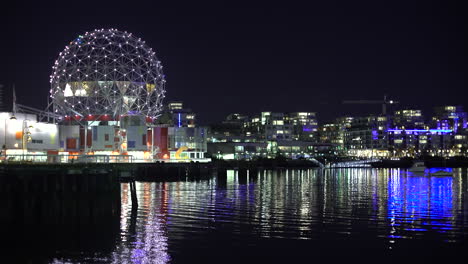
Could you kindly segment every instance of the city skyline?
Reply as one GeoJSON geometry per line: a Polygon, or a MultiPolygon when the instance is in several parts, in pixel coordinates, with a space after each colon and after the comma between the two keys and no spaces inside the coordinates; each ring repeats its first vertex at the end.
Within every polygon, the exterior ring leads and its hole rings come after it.
{"type": "Polygon", "coordinates": [[[0,83],[5,85],[5,98],[11,97],[10,87],[15,83],[18,102],[44,110],[50,86],[48,81],[54,60],[63,47],[80,34],[97,28],[108,27],[127,30],[144,39],[154,48],[164,65],[167,78],[167,96],[164,103],[180,100],[186,102],[198,115],[200,122],[208,124],[222,121],[229,113],[239,112],[251,115],[260,111],[293,112],[304,111],[317,112],[320,124],[346,114],[357,116],[380,112],[380,105],[343,105],[342,100],[381,100],[384,94],[400,102],[399,108],[421,109],[425,115],[430,115],[434,106],[461,105],[467,108],[465,101],[464,77],[466,57],[462,9],[442,3],[438,5],[363,3],[349,6],[341,3],[325,3],[306,6],[261,5],[237,6],[222,5],[214,6],[204,5],[182,8],[166,3],[123,6],[97,3],[90,9],[84,4],[69,9],[48,2],[23,6],[11,6],[5,17],[6,34],[13,38],[2,43],[2,57],[6,60],[1,64],[0,83]],[[132,19],[123,20],[123,14],[132,19]]]}

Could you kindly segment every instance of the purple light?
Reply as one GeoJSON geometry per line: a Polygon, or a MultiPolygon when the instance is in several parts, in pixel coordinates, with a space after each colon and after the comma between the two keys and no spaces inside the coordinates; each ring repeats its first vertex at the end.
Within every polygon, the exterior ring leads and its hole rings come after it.
{"type": "Polygon", "coordinates": [[[428,130],[422,129],[410,129],[406,130],[400,129],[389,129],[388,132],[395,132],[399,133],[403,132],[410,133],[421,133],[428,132],[432,134],[441,133],[452,133],[453,131],[454,130],[446,129],[432,129],[428,130]]]}

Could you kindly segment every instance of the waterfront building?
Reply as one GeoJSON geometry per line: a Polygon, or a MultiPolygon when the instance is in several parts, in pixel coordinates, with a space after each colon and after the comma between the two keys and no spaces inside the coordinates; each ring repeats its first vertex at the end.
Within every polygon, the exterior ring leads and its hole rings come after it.
{"type": "Polygon", "coordinates": [[[37,116],[32,114],[5,112],[0,112],[0,119],[0,144],[2,147],[2,161],[6,158],[10,160],[33,159],[36,154],[39,158],[34,160],[38,161],[47,161],[47,154],[55,154],[59,148],[59,125],[47,123],[37,121],[37,116]]]}
{"type": "Polygon", "coordinates": [[[276,112],[261,112],[259,116],[255,116],[251,118],[250,122],[245,122],[244,129],[247,134],[256,135],[259,140],[292,140],[292,126],[285,122],[285,114],[276,112]]]}
{"type": "Polygon", "coordinates": [[[413,109],[405,109],[403,110],[399,110],[395,111],[393,118],[393,124],[392,128],[401,129],[423,129],[426,127],[424,118],[422,114],[421,110],[413,109]]]}
{"type": "Polygon", "coordinates": [[[295,140],[312,141],[316,141],[316,133],[318,129],[318,124],[315,112],[295,112],[293,113],[287,113],[285,117],[285,122],[292,125],[292,138],[295,140]]]}
{"type": "Polygon", "coordinates": [[[375,157],[377,156],[384,157],[389,155],[388,151],[387,128],[387,116],[369,116],[367,117],[358,117],[353,119],[349,127],[345,133],[344,142],[344,146],[347,151],[348,155],[353,156],[375,157]]]}
{"type": "Polygon", "coordinates": [[[336,153],[341,155],[345,153],[345,135],[346,131],[350,128],[354,117],[342,117],[334,120],[334,122],[325,124],[319,127],[318,132],[318,142],[326,144],[331,144],[336,153]]]}
{"type": "Polygon", "coordinates": [[[244,126],[245,131],[249,133],[258,135],[260,139],[269,140],[282,140],[289,141],[293,140],[314,141],[314,136],[317,130],[318,124],[317,125],[316,113],[310,112],[296,112],[292,113],[272,112],[261,112],[259,116],[255,116],[251,118],[250,122],[245,123],[244,126]]]}
{"type": "Polygon", "coordinates": [[[451,130],[429,129],[388,129],[388,140],[389,150],[392,154],[392,156],[400,157],[405,156],[410,156],[412,157],[424,154],[435,155],[441,152],[449,152],[449,150],[453,144],[453,134],[451,130]]]}
{"type": "Polygon", "coordinates": [[[131,34],[113,29],[101,29],[78,36],[61,52],[52,68],[50,96],[52,102],[47,110],[34,114],[18,111],[15,101],[12,113],[0,113],[0,121],[4,124],[0,131],[0,141],[4,157],[46,161],[55,160],[65,161],[76,160],[78,156],[124,156],[136,161],[207,161],[204,153],[226,159],[250,159],[258,157],[275,157],[279,155],[294,158],[344,154],[364,157],[415,156],[425,154],[451,156],[466,153],[468,146],[468,114],[459,106],[445,106],[436,108],[434,116],[429,124],[425,124],[421,111],[416,109],[405,109],[396,111],[393,117],[385,115],[354,118],[345,116],[318,128],[316,112],[262,112],[250,118],[239,113],[230,114],[222,123],[213,125],[209,128],[197,127],[195,113],[180,101],[169,102],[164,112],[162,101],[165,96],[165,81],[161,63],[150,48],[142,41],[131,34]],[[53,119],[49,122],[45,122],[44,114],[53,119]]]}
{"type": "Polygon", "coordinates": [[[225,120],[220,123],[210,125],[208,133],[208,142],[216,143],[217,142],[256,142],[259,137],[257,133],[253,133],[248,129],[249,121],[249,117],[247,116],[236,113],[228,115],[225,120]]]}
{"type": "Polygon", "coordinates": [[[152,158],[149,154],[153,151],[148,148],[147,127],[155,122],[160,115],[163,108],[162,101],[165,96],[165,81],[161,63],[155,55],[154,51],[141,40],[130,33],[119,31],[115,29],[98,29],[79,36],[71,41],[59,55],[52,68],[50,96],[53,106],[47,110],[58,116],[54,121],[60,128],[60,145],[59,152],[71,154],[100,155],[116,155],[131,156],[139,160],[145,157],[152,158]]]}
{"type": "Polygon", "coordinates": [[[23,114],[14,101],[13,113],[1,113],[0,119],[4,125],[0,132],[4,154],[11,158],[21,153],[21,160],[40,158],[49,161],[54,158],[54,162],[65,162],[83,157],[90,161],[97,160],[89,157],[123,156],[122,161],[152,161],[160,159],[167,161],[208,161],[203,157],[206,150],[206,128],[195,128],[195,113],[183,107],[183,102],[172,102],[168,104],[169,116],[162,115],[163,106],[162,101],[165,96],[165,81],[161,63],[145,42],[129,33],[111,29],[99,29],[84,34],[71,41],[59,55],[52,68],[50,96],[52,102],[45,111],[38,111],[37,115],[23,114]],[[43,122],[45,115],[53,118],[50,123],[43,122]]]}
{"type": "Polygon", "coordinates": [[[284,113],[272,112],[262,112],[262,120],[264,117],[263,131],[264,129],[264,136],[266,140],[287,140],[285,141],[293,140],[293,134],[292,136],[293,131],[292,124],[286,121],[286,116],[284,113]]]}
{"type": "Polygon", "coordinates": [[[435,114],[431,121],[427,124],[422,123],[422,119],[419,110],[401,110],[400,114],[396,111],[394,128],[388,130],[389,150],[396,156],[416,156],[420,155],[447,156],[463,155],[466,151],[466,137],[464,134],[467,127],[467,115],[460,106],[444,106],[435,108],[435,114]]]}
{"type": "Polygon", "coordinates": [[[205,159],[205,154],[207,151],[207,131],[205,127],[168,127],[168,150],[170,154],[169,158],[173,160],[182,159],[188,159],[198,161],[205,159]]]}
{"type": "Polygon", "coordinates": [[[224,142],[208,143],[208,153],[212,156],[221,159],[229,160],[236,159],[273,158],[280,156],[293,159],[315,157],[325,153],[324,149],[329,150],[329,146],[312,142],[284,140],[279,141],[275,140],[273,141],[251,142],[224,142]]]}
{"type": "Polygon", "coordinates": [[[432,120],[431,127],[435,127],[436,129],[453,130],[456,134],[460,130],[468,127],[468,116],[467,112],[464,112],[462,106],[443,106],[439,107],[435,107],[434,110],[435,114],[432,120]]]}
{"type": "Polygon", "coordinates": [[[210,142],[208,145],[208,154],[219,159],[230,160],[246,159],[249,160],[258,157],[267,157],[269,153],[273,152],[267,150],[268,142],[235,142],[231,141],[229,142],[210,142]]]}
{"type": "Polygon", "coordinates": [[[309,157],[313,156],[317,149],[317,143],[313,142],[313,134],[317,129],[316,113],[307,112],[288,113],[276,112],[261,112],[260,115],[250,118],[240,114],[231,114],[220,124],[215,124],[210,127],[210,131],[208,147],[208,153],[213,156],[225,159],[250,159],[258,157],[267,157],[271,158],[280,155],[290,158],[309,157]]]}
{"type": "Polygon", "coordinates": [[[217,126],[219,130],[217,131],[222,132],[222,134],[229,137],[230,136],[247,136],[251,134],[252,133],[248,133],[246,128],[246,124],[249,120],[249,117],[238,113],[234,113],[228,115],[225,120],[222,121],[220,125],[217,126]]]}

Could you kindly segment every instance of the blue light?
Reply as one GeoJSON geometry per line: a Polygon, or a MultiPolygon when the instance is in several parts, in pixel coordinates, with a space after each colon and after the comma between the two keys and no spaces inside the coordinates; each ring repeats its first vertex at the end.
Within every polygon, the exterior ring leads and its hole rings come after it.
{"type": "Polygon", "coordinates": [[[422,232],[434,229],[443,232],[454,229],[453,214],[453,177],[432,177],[412,175],[404,176],[396,175],[392,175],[388,182],[388,210],[387,217],[392,222],[392,226],[398,226],[399,232],[390,234],[389,238],[402,235],[411,234],[405,232],[422,232]]]}
{"type": "Polygon", "coordinates": [[[445,172],[452,173],[453,171],[453,169],[452,168],[444,167],[435,167],[433,168],[429,168],[429,172],[430,174],[435,173],[439,171],[443,171],[445,172]]]}
{"type": "Polygon", "coordinates": [[[181,113],[178,113],[178,127],[181,127],[181,113]]]}
{"type": "Polygon", "coordinates": [[[81,35],[79,35],[77,39],[76,38],[76,42],[79,44],[82,44],[82,40],[83,36],[81,35]]]}

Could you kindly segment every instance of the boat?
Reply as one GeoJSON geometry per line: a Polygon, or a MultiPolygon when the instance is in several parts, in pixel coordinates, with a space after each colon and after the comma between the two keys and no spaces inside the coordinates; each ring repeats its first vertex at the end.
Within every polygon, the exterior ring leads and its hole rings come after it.
{"type": "Polygon", "coordinates": [[[414,162],[414,163],[408,170],[411,172],[425,172],[426,168],[425,164],[423,163],[425,162],[414,162]]]}
{"type": "Polygon", "coordinates": [[[440,170],[438,170],[432,173],[428,173],[432,176],[451,176],[453,175],[452,171],[440,170]]]}

